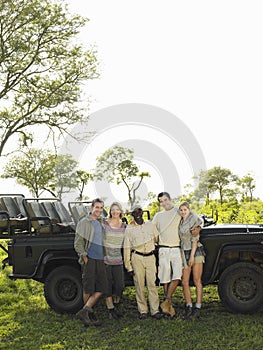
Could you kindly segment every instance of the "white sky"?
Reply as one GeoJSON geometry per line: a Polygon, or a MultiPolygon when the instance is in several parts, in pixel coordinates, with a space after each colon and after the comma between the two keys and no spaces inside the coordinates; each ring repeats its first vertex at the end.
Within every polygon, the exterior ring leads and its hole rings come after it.
{"type": "Polygon", "coordinates": [[[145,103],[160,107],[173,113],[188,126],[198,141],[204,154],[208,168],[215,166],[223,166],[241,177],[250,171],[254,174],[257,186],[257,195],[263,198],[263,168],[260,155],[262,131],[260,121],[263,113],[263,48],[262,44],[263,34],[263,2],[235,0],[211,1],[137,0],[133,1],[113,0],[96,1],[68,0],[73,11],[86,16],[90,19],[83,37],[90,43],[96,43],[101,63],[101,78],[90,85],[90,92],[95,101],[91,105],[91,112],[115,104],[132,102],[145,103]]]}
{"type": "MultiPolygon", "coordinates": [[[[260,155],[262,131],[260,121],[263,110],[263,48],[262,44],[263,28],[263,1],[226,0],[216,1],[135,0],[131,1],[117,0],[67,0],[72,11],[88,17],[90,20],[81,36],[81,40],[86,44],[95,44],[98,51],[101,75],[100,79],[88,83],[88,93],[92,100],[90,111],[95,112],[103,108],[122,103],[144,103],[162,108],[172,113],[185,123],[194,135],[203,151],[208,168],[219,166],[227,168],[241,177],[250,171],[255,176],[257,188],[256,194],[263,200],[263,167],[260,155]]],[[[105,145],[98,146],[97,142],[96,152],[100,153],[105,150],[105,145]]],[[[185,178],[187,184],[191,175],[186,168],[185,178]]],[[[123,140],[129,136],[122,131],[123,140]]],[[[165,139],[162,145],[165,150],[165,139]]]]}

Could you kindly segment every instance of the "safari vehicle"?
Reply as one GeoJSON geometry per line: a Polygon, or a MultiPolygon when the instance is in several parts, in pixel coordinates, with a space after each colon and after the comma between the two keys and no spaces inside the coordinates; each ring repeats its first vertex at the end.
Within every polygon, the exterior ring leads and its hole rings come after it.
{"type": "MultiPolygon", "coordinates": [[[[68,211],[62,203],[53,199],[34,199],[28,200],[21,196],[12,196],[0,195],[0,237],[8,242],[7,247],[0,243],[0,247],[5,251],[7,256],[2,263],[4,268],[7,264],[13,268],[9,276],[13,280],[20,278],[25,279],[33,279],[43,283],[45,298],[51,308],[60,313],[75,313],[83,306],[82,295],[81,273],[77,255],[73,247],[76,221],[72,216],[74,205],[78,205],[78,216],[87,213],[86,202],[71,203],[68,211]],[[13,199],[6,200],[6,196],[13,199]]],[[[229,312],[240,313],[253,313],[263,308],[263,225],[217,225],[210,222],[202,230],[200,236],[206,252],[206,262],[204,266],[203,285],[217,284],[220,298],[229,312]]],[[[132,285],[131,277],[125,273],[125,285],[132,285]]]]}

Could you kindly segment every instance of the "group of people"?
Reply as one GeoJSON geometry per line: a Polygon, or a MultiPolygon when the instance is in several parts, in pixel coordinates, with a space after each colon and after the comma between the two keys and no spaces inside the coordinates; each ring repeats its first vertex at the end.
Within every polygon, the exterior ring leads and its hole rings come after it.
{"type": "Polygon", "coordinates": [[[76,317],[82,321],[85,326],[96,325],[100,324],[95,315],[93,307],[100,298],[104,295],[110,319],[117,319],[123,316],[123,311],[120,307],[121,298],[124,288],[124,275],[123,264],[134,281],[139,319],[147,318],[150,310],[150,316],[158,320],[165,315],[173,317],[177,314],[172,304],[172,296],[181,280],[185,301],[184,318],[195,318],[200,316],[203,289],[201,280],[205,255],[203,247],[199,240],[200,231],[203,224],[202,219],[191,210],[188,203],[184,201],[177,209],[173,206],[169,192],[160,192],[157,197],[160,204],[164,210],[156,213],[152,221],[145,221],[143,217],[143,211],[140,206],[134,207],[131,213],[133,219],[128,225],[123,220],[123,210],[118,202],[111,203],[108,219],[102,219],[102,214],[104,207],[104,202],[98,198],[93,200],[90,215],[82,217],[78,223],[76,230],[74,246],[79,258],[79,262],[82,266],[82,275],[84,307],[76,313],[76,317]],[[156,279],[156,246],[158,246],[158,278],[164,289],[164,300],[160,305],[156,279]],[[193,281],[196,288],[196,304],[193,308],[189,283],[191,271],[193,275],[193,281]],[[149,308],[145,294],[145,285],[148,292],[149,308]]]}

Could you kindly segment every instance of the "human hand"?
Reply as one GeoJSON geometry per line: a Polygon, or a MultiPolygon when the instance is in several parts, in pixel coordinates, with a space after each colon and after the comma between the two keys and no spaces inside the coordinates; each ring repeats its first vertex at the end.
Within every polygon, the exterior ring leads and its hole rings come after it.
{"type": "Polygon", "coordinates": [[[193,237],[194,236],[195,237],[199,235],[201,230],[201,227],[199,226],[197,226],[195,227],[190,230],[193,237]]]}
{"type": "Polygon", "coordinates": [[[194,257],[192,257],[190,256],[188,264],[189,267],[192,267],[194,263],[194,257]]]}
{"type": "Polygon", "coordinates": [[[88,262],[88,258],[85,254],[85,256],[82,256],[82,258],[84,262],[84,264],[87,264],[88,262]]]}

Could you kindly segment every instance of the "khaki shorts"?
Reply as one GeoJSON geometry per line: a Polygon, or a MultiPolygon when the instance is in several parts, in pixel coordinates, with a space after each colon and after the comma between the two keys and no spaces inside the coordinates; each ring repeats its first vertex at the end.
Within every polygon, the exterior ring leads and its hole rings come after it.
{"type": "Polygon", "coordinates": [[[160,247],[159,250],[159,258],[158,277],[160,281],[160,283],[168,283],[172,281],[173,280],[181,280],[182,272],[182,261],[180,248],[172,248],[160,247]]]}
{"type": "MultiPolygon", "coordinates": [[[[205,263],[205,256],[203,255],[195,255],[194,258],[194,264],[201,263],[205,263]]],[[[191,250],[186,250],[188,251],[184,251],[184,253],[187,265],[188,265],[189,260],[190,256],[191,250]]],[[[201,254],[199,253],[203,251],[199,251],[201,250],[199,249],[197,253],[197,254],[201,254]]]]}
{"type": "Polygon", "coordinates": [[[195,256],[194,258],[194,262],[195,264],[200,263],[205,263],[205,257],[203,256],[195,256]]]}

